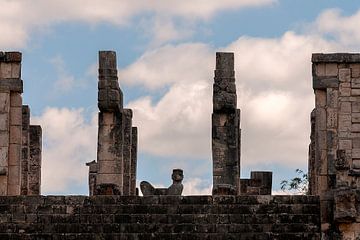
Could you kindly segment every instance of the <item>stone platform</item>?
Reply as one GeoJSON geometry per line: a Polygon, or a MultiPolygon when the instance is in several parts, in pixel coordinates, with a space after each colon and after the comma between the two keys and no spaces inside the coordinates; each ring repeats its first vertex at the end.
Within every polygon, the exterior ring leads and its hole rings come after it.
{"type": "Polygon", "coordinates": [[[320,227],[319,198],[315,196],[268,196],[149,196],[145,197],[133,196],[16,196],[0,197],[0,239],[101,239],[244,239],[296,239],[320,239],[320,227]]]}

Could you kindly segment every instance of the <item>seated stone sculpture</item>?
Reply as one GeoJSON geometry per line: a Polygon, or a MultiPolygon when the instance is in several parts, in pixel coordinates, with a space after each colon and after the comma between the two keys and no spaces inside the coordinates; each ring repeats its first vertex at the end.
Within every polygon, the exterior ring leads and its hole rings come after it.
{"type": "Polygon", "coordinates": [[[168,188],[154,188],[150,183],[146,181],[141,181],[140,186],[141,190],[144,196],[155,195],[176,195],[180,196],[182,194],[183,188],[182,179],[183,181],[183,170],[181,169],[173,169],[172,180],[173,180],[173,184],[168,188]]]}

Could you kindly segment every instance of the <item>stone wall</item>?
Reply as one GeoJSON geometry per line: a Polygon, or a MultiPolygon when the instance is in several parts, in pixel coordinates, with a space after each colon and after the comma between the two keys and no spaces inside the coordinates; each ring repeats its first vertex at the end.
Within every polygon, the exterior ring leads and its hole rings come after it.
{"type": "Polygon", "coordinates": [[[95,196],[91,197],[79,196],[20,196],[16,197],[0,197],[0,239],[84,239],[88,240],[95,239],[199,239],[241,239],[284,239],[289,240],[320,239],[319,198],[314,196],[185,196],[151,196],[147,197],[127,196],[95,196]]]}
{"type": "Polygon", "coordinates": [[[309,149],[309,162],[310,194],[319,195],[321,203],[321,214],[322,230],[324,234],[324,239],[331,239],[338,237],[351,240],[360,238],[360,131],[360,54],[336,53],[338,54],[313,54],[312,58],[313,66],[313,87],[315,94],[315,108],[311,115],[311,141],[309,149]]]}
{"type": "Polygon", "coordinates": [[[41,126],[30,126],[30,110],[28,106],[23,106],[22,102],[23,82],[21,78],[21,66],[22,54],[19,52],[0,52],[0,195],[36,195],[40,194],[41,158],[41,126]]]}

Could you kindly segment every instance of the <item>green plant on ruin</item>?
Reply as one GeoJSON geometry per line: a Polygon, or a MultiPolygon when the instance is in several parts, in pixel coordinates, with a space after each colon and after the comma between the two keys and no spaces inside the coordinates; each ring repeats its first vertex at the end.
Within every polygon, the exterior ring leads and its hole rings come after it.
{"type": "Polygon", "coordinates": [[[300,169],[296,169],[295,171],[297,175],[293,178],[289,180],[282,180],[280,184],[282,192],[283,191],[290,191],[296,194],[301,194],[306,195],[308,192],[308,174],[303,171],[300,169]]]}

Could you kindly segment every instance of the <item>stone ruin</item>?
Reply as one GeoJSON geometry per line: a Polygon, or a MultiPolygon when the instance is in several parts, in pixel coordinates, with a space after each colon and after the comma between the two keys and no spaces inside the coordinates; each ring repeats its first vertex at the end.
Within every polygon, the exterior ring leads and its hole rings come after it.
{"type": "Polygon", "coordinates": [[[360,239],[360,54],[313,54],[313,86],[315,94],[315,108],[311,114],[311,132],[309,150],[309,195],[271,196],[272,172],[252,171],[250,179],[240,179],[240,149],[241,145],[240,112],[237,106],[234,65],[234,55],[230,53],[217,53],[213,93],[212,136],[213,186],[212,196],[181,196],[183,171],[175,168],[173,176],[174,183],[168,188],[158,189],[146,182],[143,196],[138,196],[136,186],[137,146],[138,131],[132,124],[132,110],[123,108],[123,95],[118,83],[115,52],[102,50],[99,54],[99,68],[98,97],[99,117],[97,159],[86,164],[89,168],[89,196],[40,196],[41,154],[41,127],[30,125],[30,107],[22,105],[21,53],[15,52],[0,53],[0,195],[0,239],[290,239],[360,239]]]}

